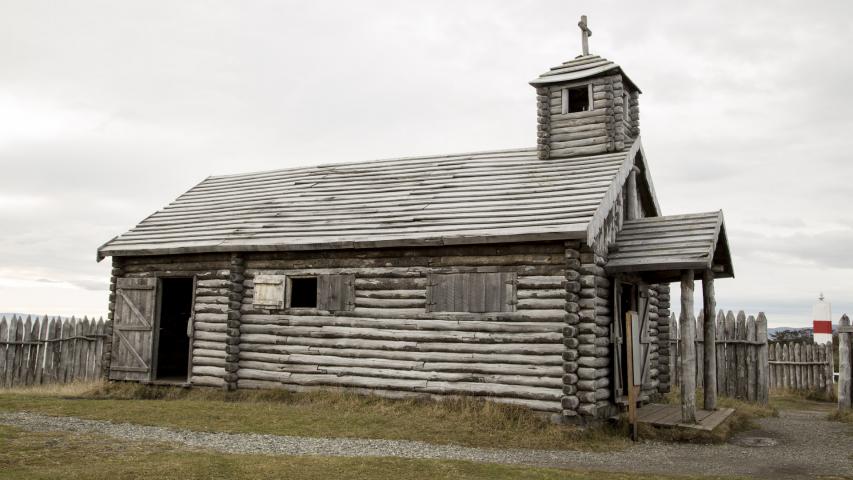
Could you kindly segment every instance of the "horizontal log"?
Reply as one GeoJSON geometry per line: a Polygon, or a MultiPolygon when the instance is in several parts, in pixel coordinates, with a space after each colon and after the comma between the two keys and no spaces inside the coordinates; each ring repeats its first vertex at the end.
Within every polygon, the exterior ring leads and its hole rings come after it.
{"type": "Polygon", "coordinates": [[[565,276],[519,276],[517,279],[517,286],[519,290],[530,289],[561,289],[565,288],[566,279],[565,276]]]}
{"type": "Polygon", "coordinates": [[[356,296],[355,301],[355,307],[378,308],[392,308],[396,309],[403,308],[409,309],[412,308],[421,309],[425,308],[425,298],[417,298],[413,299],[405,298],[396,298],[392,299],[384,298],[366,298],[356,296]]]}
{"type": "Polygon", "coordinates": [[[197,322],[199,321],[193,323],[194,332],[220,332],[224,333],[227,329],[227,323],[219,323],[197,322]]]}
{"type": "Polygon", "coordinates": [[[221,387],[226,383],[223,378],[219,376],[215,376],[201,375],[194,372],[191,378],[192,385],[198,386],[221,387]]]}
{"type": "Polygon", "coordinates": [[[556,299],[531,299],[519,299],[517,302],[516,308],[520,310],[558,310],[565,309],[566,302],[564,298],[556,299]]]}
{"type": "Polygon", "coordinates": [[[519,289],[517,292],[517,297],[519,300],[530,299],[556,299],[565,300],[567,291],[564,289],[519,289]]]}
{"type": "Polygon", "coordinates": [[[194,365],[192,368],[193,379],[193,383],[195,383],[195,376],[224,377],[226,372],[224,368],[211,366],[198,366],[194,365]]]}
{"type": "Polygon", "coordinates": [[[355,296],[358,297],[381,299],[426,299],[426,289],[412,289],[410,290],[355,290],[355,296]]]}
{"type": "Polygon", "coordinates": [[[194,336],[193,343],[194,349],[205,349],[215,351],[224,351],[225,347],[225,343],[223,342],[202,340],[197,337],[199,336],[194,336]]]}
{"type": "Polygon", "coordinates": [[[297,345],[274,346],[273,350],[262,345],[246,344],[241,344],[240,359],[276,363],[285,363],[291,354],[313,355],[386,360],[399,360],[419,362],[488,363],[498,363],[561,366],[563,362],[561,355],[533,355],[498,353],[417,352],[386,350],[334,348],[297,345]]]}
{"type": "Polygon", "coordinates": [[[241,331],[248,333],[267,333],[288,332],[279,327],[343,327],[435,331],[499,332],[507,333],[512,332],[561,332],[563,326],[561,322],[497,322],[438,320],[400,319],[380,319],[357,317],[331,316],[263,315],[254,315],[246,314],[241,317],[241,331]]]}
{"type": "Polygon", "coordinates": [[[226,362],[224,358],[218,358],[202,356],[193,355],[192,362],[193,366],[209,366],[220,367],[224,368],[226,366],[226,362]]]}
{"type": "Polygon", "coordinates": [[[193,358],[198,357],[206,357],[221,358],[225,358],[227,354],[224,349],[224,345],[217,349],[203,348],[197,347],[194,347],[192,352],[193,358]]]}
{"type": "Polygon", "coordinates": [[[196,331],[193,336],[197,340],[212,342],[221,342],[224,346],[224,343],[227,337],[225,333],[212,332],[200,331],[196,331]]]}
{"type": "MultiPolygon", "coordinates": [[[[250,370],[254,372],[276,372],[285,374],[306,373],[345,376],[351,375],[355,376],[454,382],[471,382],[488,383],[511,386],[524,386],[550,388],[562,388],[562,380],[557,377],[543,377],[512,375],[493,375],[472,373],[450,372],[439,372],[382,368],[372,368],[345,366],[313,365],[274,365],[275,369],[269,367],[273,364],[240,361],[240,376],[244,376],[243,372],[250,370]]],[[[262,378],[257,374],[251,374],[249,378],[260,379],[269,379],[272,377],[262,378]]],[[[287,375],[279,375],[279,379],[287,378],[287,375]]]]}
{"type": "MultiPolygon", "coordinates": [[[[270,326],[269,330],[272,334],[241,333],[241,340],[247,342],[270,343],[287,343],[289,337],[340,338],[358,338],[380,340],[424,341],[435,342],[497,343],[561,343],[564,335],[560,332],[510,333],[447,331],[425,331],[390,329],[340,327],[324,327],[320,328],[308,327],[270,326]]],[[[241,331],[245,331],[251,325],[241,325],[241,331]]]]}

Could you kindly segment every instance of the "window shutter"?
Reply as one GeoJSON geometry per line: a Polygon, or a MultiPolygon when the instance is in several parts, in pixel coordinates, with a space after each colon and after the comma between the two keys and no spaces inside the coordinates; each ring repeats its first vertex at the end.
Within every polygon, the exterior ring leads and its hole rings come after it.
{"type": "Polygon", "coordinates": [[[285,293],[286,277],[282,275],[256,275],[254,279],[253,302],[254,306],[257,307],[272,309],[283,309],[285,304],[285,293]]]}
{"type": "Polygon", "coordinates": [[[462,312],[479,313],[513,311],[514,307],[515,280],[516,274],[512,272],[504,272],[482,273],[469,273],[437,274],[430,275],[429,289],[430,311],[441,312],[462,312]]]}
{"type": "Polygon", "coordinates": [[[317,309],[332,311],[347,311],[352,309],[354,294],[353,290],[354,280],[354,275],[318,275],[317,309]]]}

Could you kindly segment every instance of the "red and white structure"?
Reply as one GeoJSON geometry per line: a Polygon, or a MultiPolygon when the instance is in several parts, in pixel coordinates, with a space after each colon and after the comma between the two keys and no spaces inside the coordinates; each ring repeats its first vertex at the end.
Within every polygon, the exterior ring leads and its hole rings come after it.
{"type": "Polygon", "coordinates": [[[831,302],[825,301],[823,293],[819,297],[818,302],[813,305],[813,337],[815,344],[823,344],[832,342],[831,302]]]}

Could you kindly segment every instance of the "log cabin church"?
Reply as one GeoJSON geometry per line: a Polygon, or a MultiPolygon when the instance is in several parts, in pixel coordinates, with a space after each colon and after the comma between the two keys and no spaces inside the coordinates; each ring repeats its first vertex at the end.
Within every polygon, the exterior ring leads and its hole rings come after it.
{"type": "Polygon", "coordinates": [[[348,163],[209,177],[163,208],[98,249],[98,260],[112,256],[110,311],[112,338],[105,360],[108,379],[238,389],[277,388],[296,390],[339,388],[392,397],[466,395],[522,406],[565,420],[587,421],[608,417],[625,407],[631,387],[643,402],[670,390],[669,344],[670,282],[681,280],[691,293],[695,272],[701,276],[706,292],[713,292],[713,279],[734,276],[721,212],[663,216],[640,137],[639,88],[617,63],[588,53],[586,18],[581,22],[583,54],[534,78],[537,135],[535,148],[348,163]],[[636,312],[636,324],[625,324],[627,311],[636,312]]]}

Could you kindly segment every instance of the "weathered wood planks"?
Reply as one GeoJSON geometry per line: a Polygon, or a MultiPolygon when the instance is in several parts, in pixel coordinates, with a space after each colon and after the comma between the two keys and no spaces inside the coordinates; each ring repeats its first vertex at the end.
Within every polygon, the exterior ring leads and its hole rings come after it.
{"type": "Polygon", "coordinates": [[[46,317],[34,319],[30,318],[24,319],[17,317],[0,319],[0,387],[10,388],[15,387],[70,382],[103,378],[102,361],[103,349],[106,339],[106,325],[103,320],[73,319],[50,318],[46,317]]]}

